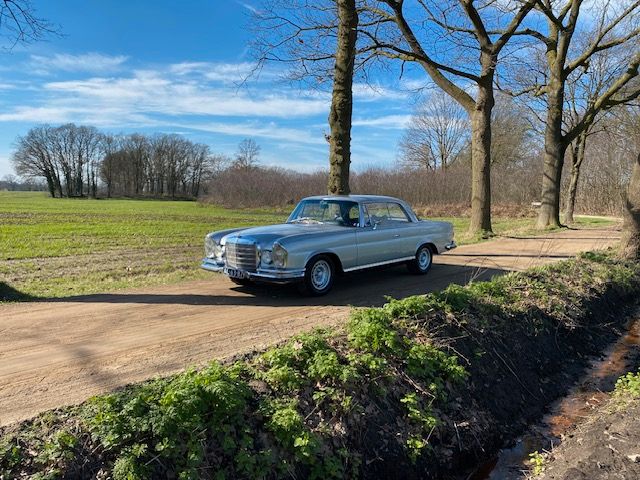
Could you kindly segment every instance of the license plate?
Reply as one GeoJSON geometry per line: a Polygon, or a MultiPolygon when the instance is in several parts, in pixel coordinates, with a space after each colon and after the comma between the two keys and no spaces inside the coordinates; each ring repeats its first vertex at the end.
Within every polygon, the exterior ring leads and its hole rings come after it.
{"type": "Polygon", "coordinates": [[[239,279],[244,279],[248,277],[248,274],[242,270],[230,268],[226,268],[225,270],[226,276],[227,274],[230,278],[239,279]]]}

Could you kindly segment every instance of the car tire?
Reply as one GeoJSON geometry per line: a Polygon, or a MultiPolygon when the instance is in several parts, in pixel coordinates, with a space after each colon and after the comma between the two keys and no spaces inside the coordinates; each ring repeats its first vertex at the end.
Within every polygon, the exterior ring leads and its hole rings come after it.
{"type": "Polygon", "coordinates": [[[430,246],[426,245],[422,245],[416,253],[415,258],[407,263],[407,267],[410,273],[417,275],[422,275],[426,274],[430,270],[433,260],[433,252],[430,246]]]}
{"type": "Polygon", "coordinates": [[[253,281],[247,278],[243,279],[231,278],[229,278],[234,284],[242,286],[250,286],[255,285],[253,281]]]}
{"type": "Polygon", "coordinates": [[[309,296],[322,296],[329,292],[333,285],[335,274],[335,268],[334,263],[330,257],[325,255],[320,255],[311,259],[307,264],[303,281],[299,286],[299,289],[302,294],[309,296]]]}

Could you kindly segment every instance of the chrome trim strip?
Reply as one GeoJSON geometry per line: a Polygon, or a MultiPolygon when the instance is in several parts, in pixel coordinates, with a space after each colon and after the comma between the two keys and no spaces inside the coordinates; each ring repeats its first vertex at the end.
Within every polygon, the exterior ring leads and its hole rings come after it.
{"type": "Polygon", "coordinates": [[[278,271],[272,270],[266,271],[262,270],[255,273],[250,271],[248,274],[250,278],[267,279],[296,279],[303,278],[305,274],[305,270],[283,271],[278,271]]]}
{"type": "Polygon", "coordinates": [[[374,263],[355,267],[347,268],[349,269],[344,269],[344,272],[349,272],[357,270],[380,266],[412,260],[416,258],[413,256],[410,257],[405,257],[391,260],[387,261],[374,263]]]}
{"type": "MultiPolygon", "coordinates": [[[[257,279],[288,280],[296,280],[304,277],[305,273],[305,269],[297,270],[260,270],[256,272],[252,272],[242,268],[236,268],[245,272],[246,272],[249,278],[257,279]]],[[[208,271],[224,273],[225,264],[216,262],[214,259],[208,258],[204,258],[201,263],[200,267],[208,271]]]]}

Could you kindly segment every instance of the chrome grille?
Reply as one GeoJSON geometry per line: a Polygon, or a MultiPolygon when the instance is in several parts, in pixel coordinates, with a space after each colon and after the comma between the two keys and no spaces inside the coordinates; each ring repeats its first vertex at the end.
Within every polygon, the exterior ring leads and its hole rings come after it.
{"type": "Polygon", "coordinates": [[[257,256],[256,245],[253,243],[226,243],[225,250],[226,263],[228,267],[241,269],[247,271],[255,271],[257,264],[257,256]]]}

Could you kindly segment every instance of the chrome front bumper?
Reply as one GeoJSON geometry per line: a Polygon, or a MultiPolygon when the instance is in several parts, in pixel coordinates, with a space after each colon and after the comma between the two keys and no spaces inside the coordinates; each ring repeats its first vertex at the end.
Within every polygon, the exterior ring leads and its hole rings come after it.
{"type": "Polygon", "coordinates": [[[455,241],[452,240],[449,244],[445,245],[445,249],[448,251],[455,249],[457,246],[455,242],[455,241]]]}
{"type": "MultiPolygon", "coordinates": [[[[245,272],[247,276],[250,280],[281,284],[288,283],[292,283],[303,280],[305,274],[305,270],[283,270],[259,269],[255,272],[245,272]]],[[[201,264],[201,268],[212,272],[225,273],[225,265],[209,258],[204,258],[201,264]]]]}

